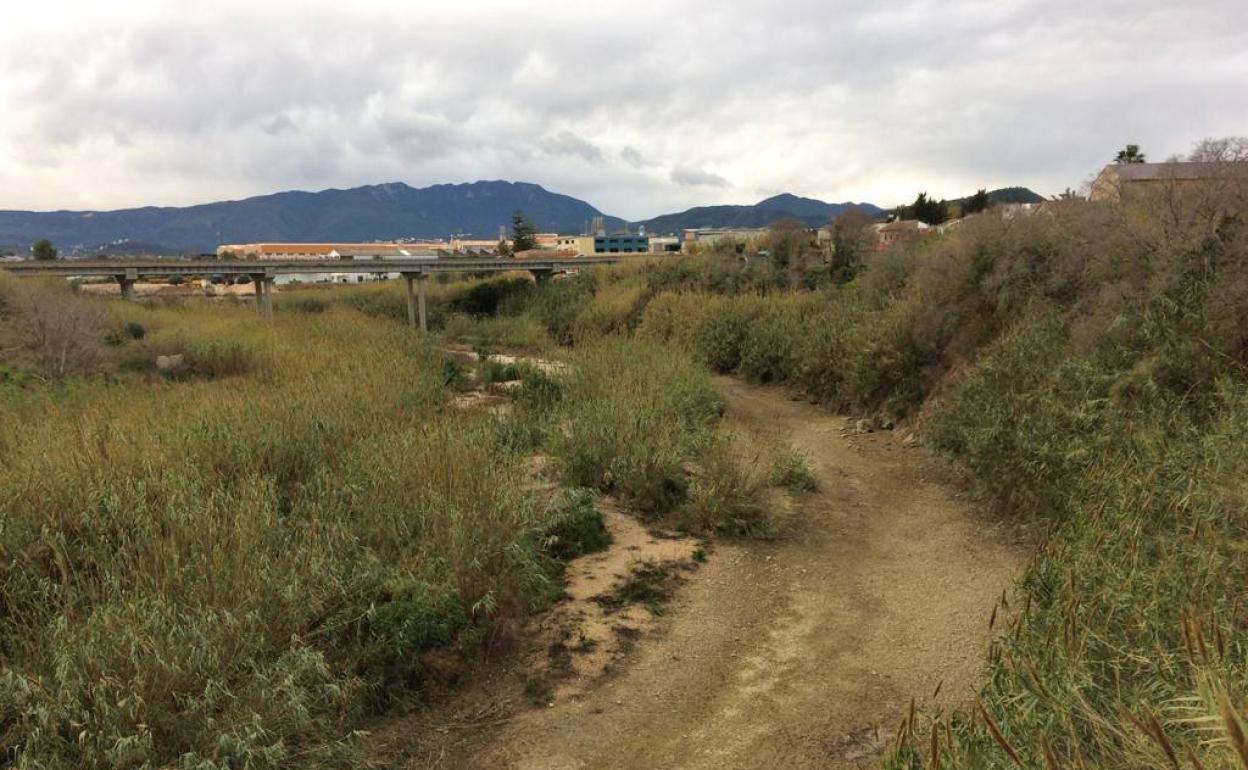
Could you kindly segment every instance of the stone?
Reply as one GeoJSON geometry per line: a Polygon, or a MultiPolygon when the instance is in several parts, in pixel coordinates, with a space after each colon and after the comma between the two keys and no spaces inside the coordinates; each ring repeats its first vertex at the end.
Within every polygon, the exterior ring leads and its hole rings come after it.
{"type": "Polygon", "coordinates": [[[174,354],[172,355],[161,355],[157,357],[156,362],[157,370],[163,373],[174,372],[183,368],[184,362],[184,354],[174,354]]]}
{"type": "Polygon", "coordinates": [[[855,429],[857,433],[870,433],[874,430],[871,424],[867,419],[860,419],[856,422],[855,429]]]}

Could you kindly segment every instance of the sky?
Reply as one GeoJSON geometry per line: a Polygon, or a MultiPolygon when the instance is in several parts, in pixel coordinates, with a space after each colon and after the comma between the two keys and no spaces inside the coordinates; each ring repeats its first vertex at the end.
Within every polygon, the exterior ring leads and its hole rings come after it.
{"type": "Polygon", "coordinates": [[[1127,142],[1139,143],[1151,159],[1161,160],[1206,137],[1248,134],[1248,3],[1243,0],[892,1],[788,0],[438,0],[291,1],[0,0],[0,209],[108,209],[147,205],[185,205],[294,189],[315,190],[401,180],[414,186],[488,179],[527,181],[586,200],[610,214],[636,220],[696,205],[750,203],[779,192],[892,206],[924,190],[937,197],[959,197],[982,187],[1025,185],[1045,195],[1082,185],[1127,142]]]}

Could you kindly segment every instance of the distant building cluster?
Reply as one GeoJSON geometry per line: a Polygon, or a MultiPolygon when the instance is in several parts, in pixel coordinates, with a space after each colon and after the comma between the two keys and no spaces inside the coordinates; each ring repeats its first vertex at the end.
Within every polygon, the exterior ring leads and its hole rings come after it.
{"type": "MultiPolygon", "coordinates": [[[[647,235],[644,230],[607,232],[602,217],[596,217],[587,224],[586,234],[536,233],[537,248],[513,255],[521,259],[626,254],[671,254],[734,245],[738,248],[760,248],[770,228],[703,227],[686,229],[677,234],[657,236],[647,235]]],[[[300,260],[417,259],[462,256],[475,257],[500,256],[500,247],[510,250],[511,243],[500,234],[500,240],[452,238],[446,240],[376,243],[270,243],[226,244],[218,247],[217,256],[247,259],[300,260]]],[[[1116,163],[1106,166],[1091,185],[1090,198],[1094,201],[1121,201],[1131,197],[1168,189],[1189,189],[1206,186],[1232,174],[1238,179],[1248,177],[1248,163],[1169,162],[1165,163],[1116,163]]],[[[939,225],[930,225],[916,219],[894,219],[886,222],[877,221],[869,225],[869,249],[879,251],[955,229],[962,220],[957,218],[939,225]]],[[[1042,212],[1051,203],[1006,203],[995,207],[1002,217],[1008,219],[1042,212]]],[[[818,244],[830,247],[833,240],[833,227],[826,225],[816,230],[818,244]]]]}
{"type": "MultiPolygon", "coordinates": [[[[455,256],[468,257],[498,256],[500,244],[510,247],[510,239],[495,240],[462,238],[455,237],[448,240],[434,240],[403,242],[348,243],[273,242],[219,245],[216,250],[217,258],[257,259],[283,261],[338,259],[411,259],[455,256]]],[[[535,237],[540,249],[555,249],[561,237],[554,233],[538,233],[535,237]]]]}
{"type": "MultiPolygon", "coordinates": [[[[511,248],[511,239],[494,240],[459,238],[446,240],[405,242],[367,243],[270,243],[222,244],[215,249],[217,258],[257,259],[283,261],[342,259],[408,259],[450,257],[484,257],[499,256],[499,246],[511,248]]],[[[570,257],[615,254],[675,253],[681,251],[682,239],[676,236],[650,236],[625,232],[612,234],[601,231],[593,235],[561,235],[554,233],[538,233],[535,237],[537,248],[517,256],[532,258],[543,256],[570,257]]]]}

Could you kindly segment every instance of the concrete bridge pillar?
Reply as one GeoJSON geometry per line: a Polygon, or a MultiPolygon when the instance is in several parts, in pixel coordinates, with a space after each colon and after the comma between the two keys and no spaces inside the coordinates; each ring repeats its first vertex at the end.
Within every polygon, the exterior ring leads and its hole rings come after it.
{"type": "Polygon", "coordinates": [[[414,273],[402,273],[406,286],[407,308],[409,325],[415,328],[419,326],[420,331],[427,332],[426,286],[427,276],[424,272],[414,273]]]}
{"type": "Polygon", "coordinates": [[[135,293],[134,286],[137,281],[137,271],[133,269],[127,269],[124,274],[117,278],[120,286],[120,290],[122,298],[131,301],[135,299],[135,293]]]}
{"type": "Polygon", "coordinates": [[[532,269],[529,271],[533,276],[537,285],[542,285],[548,282],[551,278],[553,274],[553,270],[547,269],[532,269]]]}
{"type": "Polygon", "coordinates": [[[270,273],[251,274],[254,290],[257,313],[260,317],[271,324],[273,320],[273,307],[272,296],[274,288],[274,275],[270,273]]]}
{"type": "Polygon", "coordinates": [[[252,281],[254,293],[255,304],[257,315],[263,318],[265,314],[264,311],[264,275],[260,273],[250,275],[252,281]]]}
{"type": "Polygon", "coordinates": [[[264,291],[263,289],[263,310],[265,320],[272,325],[274,316],[273,309],[273,295],[275,279],[273,275],[265,275],[263,278],[264,291]]]}

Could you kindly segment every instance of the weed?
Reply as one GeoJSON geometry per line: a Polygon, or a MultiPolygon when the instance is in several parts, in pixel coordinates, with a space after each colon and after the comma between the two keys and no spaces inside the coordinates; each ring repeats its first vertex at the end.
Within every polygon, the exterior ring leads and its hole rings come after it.
{"type": "Polygon", "coordinates": [[[699,465],[692,474],[689,498],[679,510],[679,521],[685,531],[768,537],[776,534],[777,522],[763,502],[762,492],[767,480],[758,472],[757,463],[744,461],[733,446],[731,437],[719,437],[710,444],[702,454],[699,465]]]}
{"type": "Polygon", "coordinates": [[[529,674],[524,680],[523,693],[526,700],[534,707],[540,707],[548,705],[555,697],[554,688],[547,673],[542,671],[529,674]]]}
{"type": "Polygon", "coordinates": [[[809,466],[807,457],[791,446],[780,446],[775,451],[775,456],[767,477],[768,483],[773,486],[785,488],[794,493],[806,493],[816,491],[818,487],[817,480],[809,466]]]}
{"type": "Polygon", "coordinates": [[[596,506],[597,494],[590,489],[571,489],[563,492],[556,506],[558,511],[550,527],[543,534],[543,545],[547,552],[557,559],[567,561],[582,555],[603,550],[611,544],[611,537],[603,523],[602,517],[596,506]]]}
{"type": "Polygon", "coordinates": [[[644,604],[653,615],[661,615],[664,610],[664,603],[669,600],[676,586],[678,579],[671,565],[664,565],[654,562],[640,562],[632,566],[628,579],[612,593],[600,596],[595,599],[609,615],[633,604],[644,604]]]}

